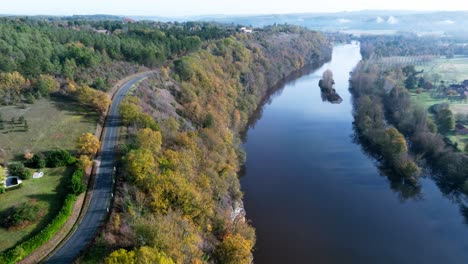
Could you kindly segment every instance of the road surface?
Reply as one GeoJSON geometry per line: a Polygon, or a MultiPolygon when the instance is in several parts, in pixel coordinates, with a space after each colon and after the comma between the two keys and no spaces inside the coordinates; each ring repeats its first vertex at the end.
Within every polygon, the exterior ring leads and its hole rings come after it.
{"type": "Polygon", "coordinates": [[[141,75],[132,79],[123,85],[116,93],[112,102],[105,125],[104,134],[102,140],[102,145],[100,154],[97,159],[98,165],[94,185],[93,192],[89,206],[81,222],[73,234],[60,249],[51,256],[45,263],[72,263],[75,259],[86,247],[94,238],[98,229],[103,225],[110,205],[112,194],[114,159],[115,147],[118,135],[118,130],[120,125],[118,108],[120,103],[125,97],[127,93],[133,85],[148,75],[141,75]]]}

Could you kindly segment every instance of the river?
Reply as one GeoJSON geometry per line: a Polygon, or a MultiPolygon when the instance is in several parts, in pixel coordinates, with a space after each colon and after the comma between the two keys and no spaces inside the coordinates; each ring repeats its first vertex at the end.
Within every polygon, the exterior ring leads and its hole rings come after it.
{"type": "Polygon", "coordinates": [[[359,46],[355,44],[334,46],[332,60],[315,71],[285,84],[283,88],[276,92],[262,108],[259,117],[251,123],[246,133],[244,147],[247,153],[247,160],[241,181],[247,217],[256,229],[257,241],[254,253],[254,264],[318,263],[468,263],[468,227],[460,211],[459,204],[444,196],[430,177],[424,177],[421,181],[421,190],[419,194],[408,198],[381,174],[374,159],[365,154],[361,146],[353,141],[352,106],[348,80],[350,72],[360,59],[359,46]],[[340,105],[322,102],[318,82],[326,68],[333,71],[336,90],[344,100],[340,105]]]}

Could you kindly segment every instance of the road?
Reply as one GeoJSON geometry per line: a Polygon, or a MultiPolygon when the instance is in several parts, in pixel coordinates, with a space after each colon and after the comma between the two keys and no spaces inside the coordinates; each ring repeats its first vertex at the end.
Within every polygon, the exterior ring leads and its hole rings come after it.
{"type": "Polygon", "coordinates": [[[114,153],[120,124],[118,107],[120,103],[125,97],[127,93],[134,84],[146,77],[146,75],[142,75],[134,78],[126,83],[116,92],[111,105],[105,125],[104,134],[102,139],[101,152],[97,159],[98,166],[95,178],[94,187],[89,206],[81,222],[77,227],[76,231],[72,235],[60,249],[44,263],[72,263],[75,259],[86,247],[94,238],[98,229],[103,225],[111,201],[113,184],[114,153]]]}

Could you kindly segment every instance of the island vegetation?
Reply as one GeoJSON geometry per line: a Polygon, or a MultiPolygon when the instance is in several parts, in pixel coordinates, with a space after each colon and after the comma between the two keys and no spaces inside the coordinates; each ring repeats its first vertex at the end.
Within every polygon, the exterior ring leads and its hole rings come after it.
{"type": "Polygon", "coordinates": [[[320,79],[319,82],[319,86],[321,90],[321,96],[323,101],[327,101],[336,104],[342,103],[342,99],[333,87],[335,83],[333,79],[333,74],[331,70],[328,69],[324,71],[321,81],[320,79]]]}

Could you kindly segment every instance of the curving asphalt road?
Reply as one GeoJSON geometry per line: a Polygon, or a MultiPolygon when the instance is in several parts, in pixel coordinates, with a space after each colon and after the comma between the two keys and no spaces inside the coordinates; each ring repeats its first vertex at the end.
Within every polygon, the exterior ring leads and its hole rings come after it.
{"type": "Polygon", "coordinates": [[[146,78],[147,74],[136,77],[127,82],[118,90],[114,96],[105,125],[100,154],[97,159],[98,164],[94,185],[93,192],[89,206],[81,222],[75,231],[62,247],[46,260],[45,263],[72,263],[75,259],[86,247],[94,238],[98,230],[104,223],[108,208],[110,204],[112,195],[114,158],[114,151],[118,135],[118,130],[120,125],[118,108],[120,103],[125,97],[127,93],[134,84],[143,79],[146,78]]]}

